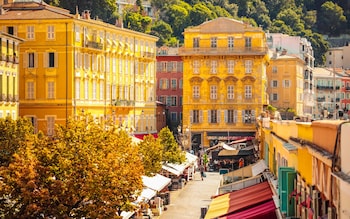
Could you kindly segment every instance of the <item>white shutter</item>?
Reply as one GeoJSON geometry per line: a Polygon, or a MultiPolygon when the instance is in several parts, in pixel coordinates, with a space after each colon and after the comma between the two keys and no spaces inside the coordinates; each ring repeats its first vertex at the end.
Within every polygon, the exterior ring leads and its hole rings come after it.
{"type": "Polygon", "coordinates": [[[238,122],[237,121],[237,110],[234,110],[234,123],[238,122]]]}
{"type": "Polygon", "coordinates": [[[44,52],[43,62],[44,66],[44,68],[47,68],[48,66],[48,53],[46,52],[44,52]]]}
{"type": "Polygon", "coordinates": [[[57,68],[58,68],[58,54],[56,51],[54,54],[54,67],[57,68]]]}
{"type": "Polygon", "coordinates": [[[190,110],[190,124],[194,123],[193,122],[193,110],[190,110]]]}
{"type": "Polygon", "coordinates": [[[34,55],[34,68],[37,68],[38,66],[38,53],[35,52],[34,55]]]}
{"type": "MultiPolygon", "coordinates": [[[[26,69],[27,68],[29,67],[29,61],[28,63],[29,57],[29,53],[24,53],[23,60],[23,65],[26,69]]],[[[1,53],[0,55],[2,55],[1,53]]]]}
{"type": "Polygon", "coordinates": [[[225,110],[224,113],[224,120],[226,124],[228,121],[228,110],[225,110]]]}
{"type": "Polygon", "coordinates": [[[199,122],[202,123],[203,119],[203,114],[201,109],[199,112],[199,122]]]}

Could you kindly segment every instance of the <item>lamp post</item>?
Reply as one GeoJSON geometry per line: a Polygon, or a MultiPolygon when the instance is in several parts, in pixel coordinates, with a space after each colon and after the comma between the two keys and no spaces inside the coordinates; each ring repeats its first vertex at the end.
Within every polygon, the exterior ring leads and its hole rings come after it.
{"type": "Polygon", "coordinates": [[[191,133],[191,127],[189,127],[191,126],[187,127],[185,131],[186,133],[186,137],[187,143],[186,145],[188,150],[192,150],[192,146],[191,133]]]}

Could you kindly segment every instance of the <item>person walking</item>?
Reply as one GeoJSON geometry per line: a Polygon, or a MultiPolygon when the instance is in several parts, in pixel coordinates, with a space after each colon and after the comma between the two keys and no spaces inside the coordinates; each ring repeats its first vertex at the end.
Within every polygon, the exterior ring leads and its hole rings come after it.
{"type": "Polygon", "coordinates": [[[203,179],[205,176],[204,170],[204,166],[202,164],[200,167],[201,180],[203,181],[203,179]]]}

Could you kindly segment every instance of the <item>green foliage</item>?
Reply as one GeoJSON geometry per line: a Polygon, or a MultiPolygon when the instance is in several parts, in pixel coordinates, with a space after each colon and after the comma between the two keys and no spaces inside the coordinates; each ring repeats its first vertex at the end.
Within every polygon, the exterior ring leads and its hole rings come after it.
{"type": "Polygon", "coordinates": [[[271,112],[275,112],[277,109],[277,108],[271,105],[268,105],[267,108],[267,110],[271,112]]]}
{"type": "Polygon", "coordinates": [[[174,137],[174,136],[168,127],[164,127],[159,133],[158,137],[163,148],[163,153],[162,158],[164,162],[175,163],[181,163],[185,162],[186,159],[185,154],[177,143],[174,137]]]}
{"type": "Polygon", "coordinates": [[[191,25],[194,26],[201,24],[206,21],[214,19],[217,17],[215,13],[213,12],[207,7],[205,3],[200,2],[200,3],[195,4],[190,12],[190,16],[189,14],[191,25]]]}
{"type": "Polygon", "coordinates": [[[171,26],[163,21],[159,21],[155,23],[151,28],[150,34],[158,37],[159,39],[157,42],[157,46],[167,45],[172,35],[172,30],[171,26]]]}
{"type": "Polygon", "coordinates": [[[322,5],[318,15],[318,28],[321,33],[328,33],[333,36],[339,35],[341,32],[346,26],[346,17],[344,16],[344,12],[342,8],[338,5],[330,1],[328,1],[323,4],[322,5]]]}
{"type": "Polygon", "coordinates": [[[95,123],[92,117],[83,115],[80,121],[69,120],[66,126],[57,126],[55,141],[40,135],[32,139],[26,138],[25,144],[14,155],[14,159],[8,167],[3,166],[0,170],[0,185],[0,215],[4,215],[8,218],[54,218],[83,218],[117,218],[116,212],[133,210],[133,202],[143,187],[141,176],[144,172],[142,161],[139,155],[138,147],[131,143],[131,139],[125,131],[117,131],[112,127],[107,131],[102,127],[95,123]]]}
{"type": "Polygon", "coordinates": [[[160,172],[162,168],[162,162],[163,148],[159,140],[154,138],[152,135],[149,135],[144,137],[143,141],[138,144],[139,148],[140,156],[142,160],[145,171],[145,175],[147,176],[151,176],[155,174],[160,172]]]}
{"type": "Polygon", "coordinates": [[[129,9],[125,10],[124,11],[124,17],[123,21],[124,27],[125,27],[132,30],[145,33],[148,33],[150,29],[152,20],[150,17],[144,16],[137,12],[135,12],[129,9]]]}

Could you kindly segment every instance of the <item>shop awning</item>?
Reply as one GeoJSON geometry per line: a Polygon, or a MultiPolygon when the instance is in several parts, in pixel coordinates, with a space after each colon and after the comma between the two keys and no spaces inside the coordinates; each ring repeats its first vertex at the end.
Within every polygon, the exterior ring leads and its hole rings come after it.
{"type": "Polygon", "coordinates": [[[265,182],[254,185],[240,190],[218,196],[213,199],[205,216],[205,219],[211,219],[226,216],[230,214],[237,213],[244,210],[264,203],[272,200],[272,196],[273,194],[269,184],[266,180],[265,182]]]}
{"type": "Polygon", "coordinates": [[[143,140],[144,136],[151,135],[153,135],[154,138],[158,138],[158,134],[156,133],[151,133],[147,134],[134,134],[135,137],[140,139],[143,140]]]}
{"type": "Polygon", "coordinates": [[[266,170],[267,168],[268,170],[267,164],[266,166],[265,160],[262,159],[256,162],[256,163],[252,165],[252,176],[255,176],[260,174],[266,170]]]}
{"type": "Polygon", "coordinates": [[[171,179],[166,177],[159,174],[154,175],[156,176],[150,177],[146,176],[142,176],[143,185],[158,192],[165,188],[171,181],[171,179]]]}
{"type": "Polygon", "coordinates": [[[128,219],[132,216],[133,216],[135,212],[133,211],[128,212],[124,211],[122,211],[120,217],[121,215],[123,219],[128,219]]]}
{"type": "Polygon", "coordinates": [[[223,217],[220,217],[220,219],[265,219],[267,218],[272,219],[276,219],[277,217],[275,212],[276,208],[276,207],[273,200],[271,200],[267,202],[248,209],[241,211],[237,213],[231,214],[227,216],[223,217]]]}
{"type": "Polygon", "coordinates": [[[151,199],[155,196],[157,192],[155,190],[148,188],[144,188],[142,191],[141,195],[138,197],[137,202],[146,201],[150,200],[151,199]]]}
{"type": "Polygon", "coordinates": [[[218,153],[218,155],[219,157],[224,156],[243,156],[252,155],[253,153],[253,151],[251,150],[228,150],[224,149],[222,150],[218,153]]]}
{"type": "Polygon", "coordinates": [[[164,164],[163,166],[162,164],[162,169],[168,171],[168,172],[177,176],[180,176],[181,174],[182,173],[178,170],[172,167],[167,165],[168,164],[164,164]]]}

